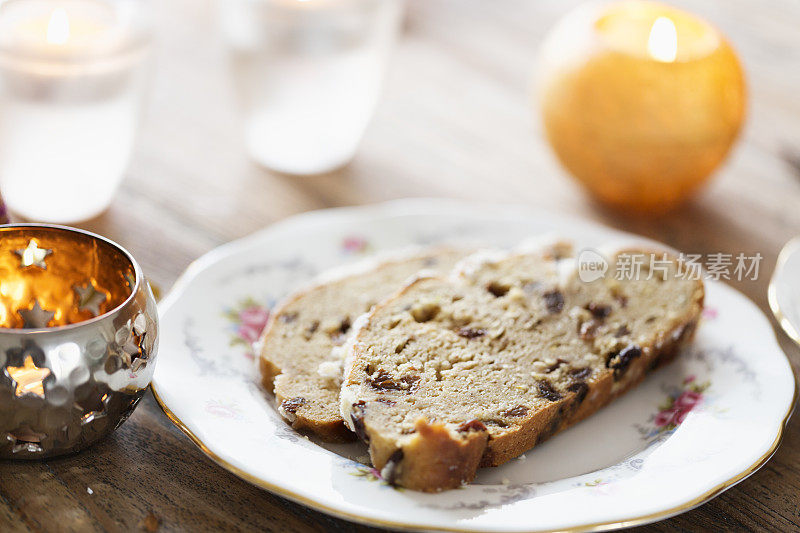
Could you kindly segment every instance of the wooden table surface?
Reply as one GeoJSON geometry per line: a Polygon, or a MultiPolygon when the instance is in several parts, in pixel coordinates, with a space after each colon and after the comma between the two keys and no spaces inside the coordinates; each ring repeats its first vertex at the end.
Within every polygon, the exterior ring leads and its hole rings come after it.
{"type": "MultiPolygon", "coordinates": [[[[166,290],[187,265],[202,253],[288,216],[308,210],[415,196],[451,197],[544,206],[652,237],[689,252],[762,253],[764,261],[758,281],[732,283],[767,312],[766,288],[779,248],[800,229],[800,4],[795,0],[698,0],[691,6],[726,31],[742,56],[748,74],[751,99],[747,126],[735,151],[706,191],[682,210],[657,220],[628,219],[594,206],[555,163],[529,105],[530,76],[538,45],[546,31],[576,0],[410,0],[403,38],[395,55],[382,99],[356,160],[346,168],[328,175],[300,178],[273,174],[251,163],[245,154],[212,1],[204,0],[158,1],[157,61],[149,107],[139,144],[126,180],[108,213],[81,226],[111,237],[132,251],[154,283],[166,290]]],[[[165,417],[149,393],[131,419],[110,438],[78,456],[38,463],[0,462],[0,531],[185,530],[352,531],[366,528],[323,515],[251,486],[210,461],[165,417]]],[[[702,507],[643,529],[758,529],[787,530],[800,528],[800,417],[794,417],[773,460],[752,476],[702,507]]],[[[796,367],[800,362],[800,352],[779,332],[780,340],[796,367]]]]}

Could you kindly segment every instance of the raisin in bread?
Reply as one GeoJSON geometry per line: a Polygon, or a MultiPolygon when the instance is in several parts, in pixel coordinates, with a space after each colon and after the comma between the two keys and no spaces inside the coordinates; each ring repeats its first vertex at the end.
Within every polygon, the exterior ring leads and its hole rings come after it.
{"type": "Polygon", "coordinates": [[[497,258],[467,259],[450,278],[425,277],[416,280],[372,310],[350,340],[340,402],[342,414],[351,429],[369,445],[371,460],[388,481],[414,490],[435,491],[452,488],[473,479],[477,467],[500,465],[566,427],[586,417],[640,381],[648,371],[672,359],[678,349],[690,340],[702,308],[704,292],[702,282],[683,279],[676,259],[670,257],[652,273],[643,265],[638,280],[615,281],[613,274],[627,255],[612,253],[607,276],[588,284],[579,280],[573,259],[562,261],[551,251],[519,253],[497,258]]]}
{"type": "Polygon", "coordinates": [[[263,338],[260,365],[263,385],[276,396],[280,414],[296,429],[309,431],[326,440],[333,441],[352,439],[352,433],[344,427],[339,411],[338,400],[341,380],[343,352],[341,347],[354,320],[374,304],[393,292],[411,276],[423,269],[446,273],[466,253],[455,249],[438,248],[378,261],[372,260],[345,269],[346,274],[329,276],[329,280],[320,282],[289,297],[273,312],[263,338]]]}

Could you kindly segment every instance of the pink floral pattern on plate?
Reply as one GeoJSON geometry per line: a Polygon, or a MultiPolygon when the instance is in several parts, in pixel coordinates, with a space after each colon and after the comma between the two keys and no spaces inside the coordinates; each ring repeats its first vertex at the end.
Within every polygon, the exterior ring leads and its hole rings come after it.
{"type": "Polygon", "coordinates": [[[243,419],[241,409],[233,402],[229,402],[218,400],[208,400],[205,405],[205,411],[214,416],[221,418],[237,420],[243,419]]]}
{"type": "Polygon", "coordinates": [[[362,254],[367,252],[370,248],[369,242],[363,237],[355,235],[346,236],[342,241],[341,248],[347,254],[362,254]]]}
{"type": "Polygon", "coordinates": [[[665,400],[659,407],[659,411],[653,417],[653,428],[643,431],[643,438],[648,439],[665,433],[674,431],[685,419],[688,414],[702,403],[705,397],[705,393],[710,386],[710,382],[698,383],[694,375],[690,375],[684,379],[680,387],[675,387],[669,391],[665,400]]]}
{"type": "Polygon", "coordinates": [[[223,314],[228,320],[230,324],[232,333],[230,340],[230,346],[242,346],[245,350],[245,356],[249,359],[255,359],[255,353],[254,344],[258,341],[268,321],[270,314],[269,308],[262,305],[251,298],[246,298],[238,303],[235,307],[225,310],[223,314]]]}
{"type": "Polygon", "coordinates": [[[583,486],[593,490],[597,495],[605,496],[614,494],[617,490],[617,486],[611,481],[601,478],[597,478],[593,480],[583,483],[583,486]]]}

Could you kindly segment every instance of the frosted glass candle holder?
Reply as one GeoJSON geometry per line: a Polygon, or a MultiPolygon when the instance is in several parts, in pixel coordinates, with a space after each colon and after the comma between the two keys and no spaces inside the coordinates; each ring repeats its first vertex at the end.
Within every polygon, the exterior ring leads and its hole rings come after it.
{"type": "Polygon", "coordinates": [[[72,223],[96,216],[106,209],[122,179],[132,153],[144,92],[149,33],[146,2],[131,0],[7,0],[0,5],[0,188],[9,210],[27,219],[45,222],[72,223]]]}
{"type": "Polygon", "coordinates": [[[268,168],[288,174],[315,174],[329,171],[348,163],[355,153],[376,105],[389,55],[396,40],[402,12],[402,0],[220,0],[223,33],[229,46],[233,77],[243,113],[246,144],[252,158],[268,168]]]}

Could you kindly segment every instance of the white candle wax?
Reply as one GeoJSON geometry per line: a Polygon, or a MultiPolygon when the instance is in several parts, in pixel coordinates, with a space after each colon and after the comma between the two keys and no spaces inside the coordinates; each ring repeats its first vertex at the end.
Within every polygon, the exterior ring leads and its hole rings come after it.
{"type": "Polygon", "coordinates": [[[0,5],[0,188],[10,209],[28,219],[51,222],[73,222],[96,216],[108,206],[121,179],[131,155],[141,102],[145,75],[146,28],[137,3],[128,1],[78,0],[8,0],[0,5]]]}

